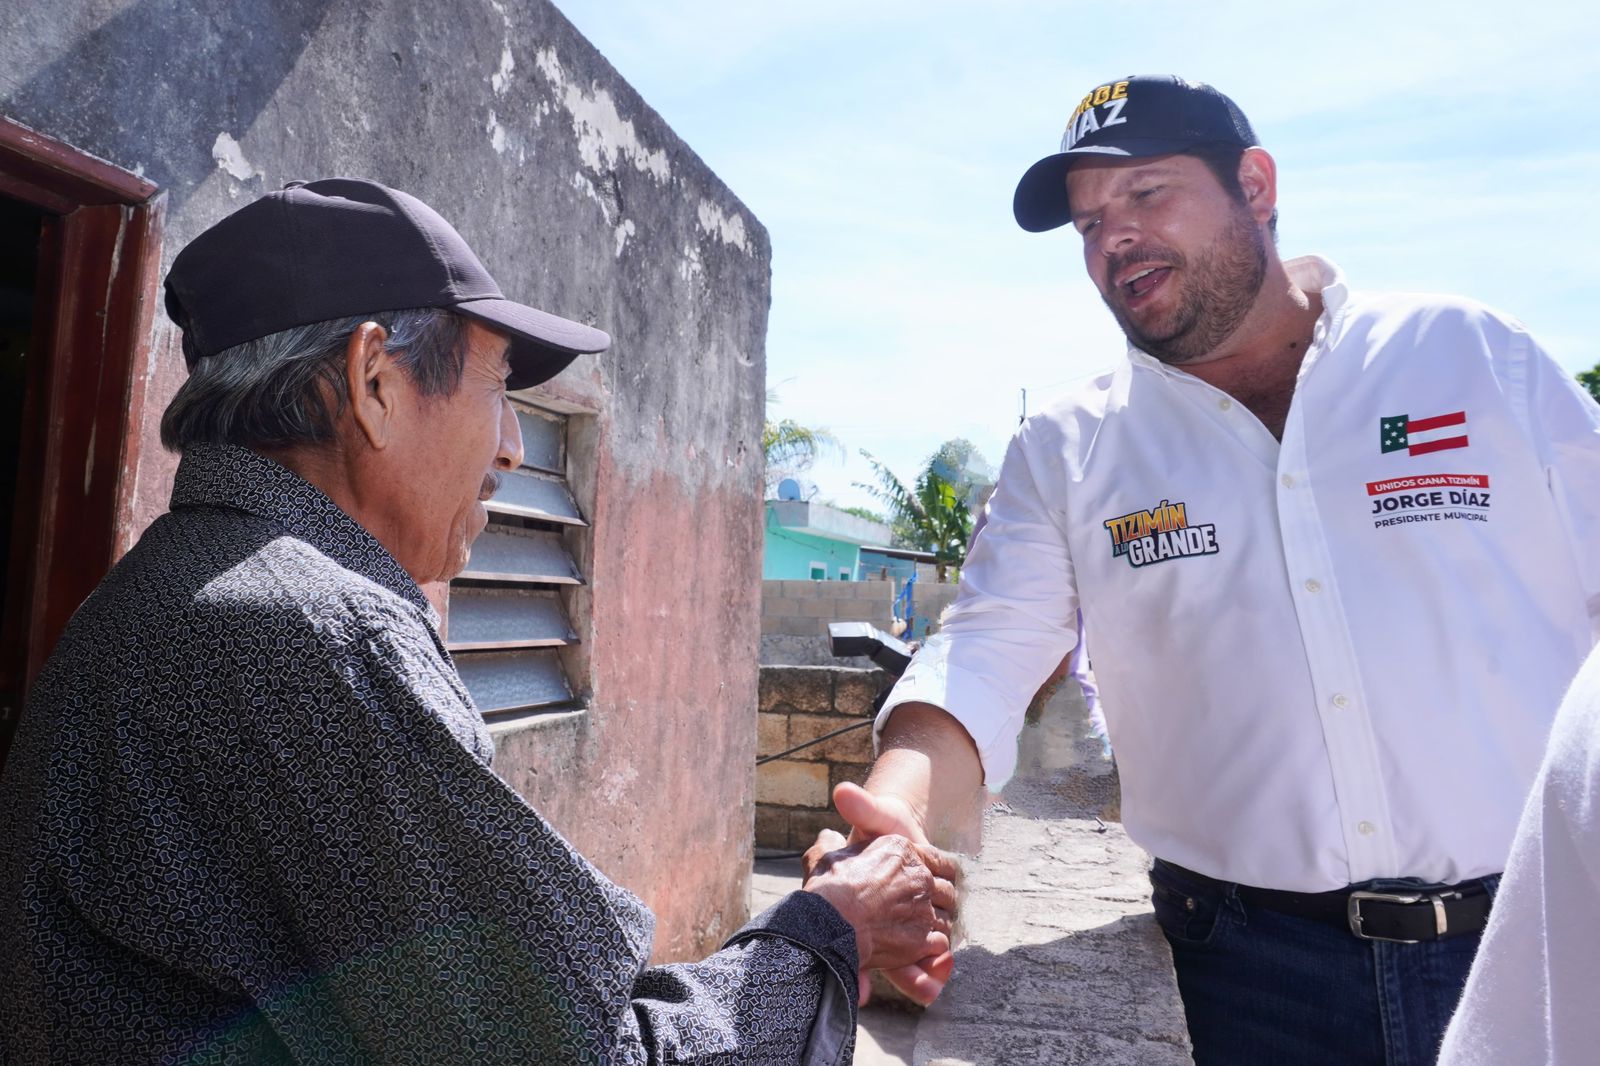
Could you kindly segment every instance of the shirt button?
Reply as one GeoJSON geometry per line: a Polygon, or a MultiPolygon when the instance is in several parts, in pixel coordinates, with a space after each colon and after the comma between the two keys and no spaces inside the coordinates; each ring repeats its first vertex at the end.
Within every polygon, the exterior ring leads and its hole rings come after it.
{"type": "Polygon", "coordinates": [[[1363,820],[1358,824],[1357,829],[1361,835],[1370,837],[1376,833],[1376,828],[1371,822],[1363,820]]]}
{"type": "Polygon", "coordinates": [[[1304,588],[1311,593],[1316,593],[1320,591],[1322,587],[1320,582],[1313,578],[1307,579],[1304,583],[1304,588]]]}
{"type": "Polygon", "coordinates": [[[1292,475],[1284,474],[1281,478],[1281,484],[1286,488],[1292,488],[1295,483],[1295,480],[1292,475]]]}
{"type": "Polygon", "coordinates": [[[1218,405],[1221,410],[1226,411],[1230,410],[1233,405],[1232,399],[1224,398],[1220,400],[1218,405]]]}
{"type": "Polygon", "coordinates": [[[1346,708],[1350,702],[1347,696],[1341,693],[1333,696],[1331,700],[1332,705],[1337,708],[1342,709],[1346,708]]]}

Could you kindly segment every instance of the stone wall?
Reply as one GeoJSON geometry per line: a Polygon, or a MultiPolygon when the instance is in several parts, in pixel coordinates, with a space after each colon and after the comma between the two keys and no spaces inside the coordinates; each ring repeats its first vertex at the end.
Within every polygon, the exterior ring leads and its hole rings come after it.
{"type": "MultiPolygon", "coordinates": [[[[751,836],[757,652],[766,323],[770,298],[770,245],[764,226],[547,0],[360,0],[184,0],[60,0],[0,5],[0,113],[147,178],[165,196],[164,262],[217,219],[286,181],[338,175],[369,177],[414,193],[455,224],[510,298],[607,329],[615,341],[606,354],[582,357],[535,398],[574,415],[569,433],[570,480],[592,526],[570,544],[587,579],[572,616],[581,640],[571,675],[587,709],[497,735],[496,770],[609,876],[642,895],[657,913],[656,958],[681,960],[714,950],[744,919],[751,836]],[[702,775],[708,752],[737,772],[702,775]]],[[[122,476],[130,520],[118,533],[124,548],[166,507],[177,458],[158,444],[159,415],[185,375],[175,328],[158,313],[150,344],[144,410],[130,413],[131,461],[122,476]]]]}
{"type": "MultiPolygon", "coordinates": [[[[822,828],[849,831],[831,807],[831,789],[842,781],[863,782],[874,758],[870,726],[859,728],[758,768],[756,779],[755,846],[786,851],[808,848],[822,828]]],[[[812,666],[764,666],[760,669],[757,756],[774,754],[848,726],[869,721],[875,698],[890,679],[882,670],[812,666]]]]}

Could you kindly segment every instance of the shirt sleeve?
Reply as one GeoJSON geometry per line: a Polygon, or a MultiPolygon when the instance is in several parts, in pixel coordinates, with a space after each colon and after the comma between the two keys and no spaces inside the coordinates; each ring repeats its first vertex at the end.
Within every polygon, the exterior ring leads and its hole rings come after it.
{"type": "Polygon", "coordinates": [[[1526,355],[1530,431],[1543,464],[1551,494],[1564,521],[1565,532],[1577,561],[1594,633],[1600,638],[1600,407],[1572,375],[1553,360],[1525,333],[1515,330],[1512,342],[1522,346],[1526,355]]]}
{"type": "Polygon", "coordinates": [[[853,993],[856,944],[850,926],[819,896],[787,901],[702,964],[648,968],[654,920],[640,901],[605,878],[464,746],[452,717],[473,712],[448,664],[415,621],[363,619],[353,630],[337,619],[309,624],[303,672],[273,679],[209,724],[201,748],[234,766],[225,867],[243,869],[231,950],[205,961],[239,989],[296,1062],[622,1063],[835,1063],[835,1058],[804,1058],[808,1044],[847,1049],[854,1033],[853,993]]]}
{"type": "Polygon", "coordinates": [[[1015,770],[1017,740],[1029,702],[1041,684],[1059,666],[1076,640],[1078,600],[1073,565],[1067,540],[1057,520],[1063,501],[1046,499],[1031,451],[1036,447],[1042,457],[1052,449],[1048,441],[1034,445],[1040,422],[1031,420],[1011,442],[989,505],[987,520],[962,568],[957,599],[943,618],[940,631],[923,645],[881,709],[874,728],[877,735],[899,704],[921,701],[941,708],[960,721],[978,748],[988,789],[998,792],[1015,770]]]}
{"type": "Polygon", "coordinates": [[[631,1062],[802,1063],[806,1066],[843,1066],[851,1061],[856,1029],[855,975],[858,965],[854,931],[829,903],[812,893],[794,892],[740,930],[722,950],[700,963],[662,966],[644,972],[634,987],[632,1027],[623,1039],[631,1062]]]}

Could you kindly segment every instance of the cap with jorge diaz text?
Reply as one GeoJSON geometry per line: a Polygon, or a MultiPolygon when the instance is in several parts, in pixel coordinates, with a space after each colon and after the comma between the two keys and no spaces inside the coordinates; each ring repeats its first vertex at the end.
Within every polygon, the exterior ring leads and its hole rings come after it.
{"type": "Polygon", "coordinates": [[[165,307],[170,318],[185,332],[188,350],[200,359],[296,326],[378,312],[431,307],[451,310],[509,336],[510,389],[526,388],[554,377],[580,354],[604,351],[611,341],[605,332],[508,299],[458,232],[433,209],[407,193],[361,179],[333,178],[309,182],[292,182],[230,214],[193,239],[176,257],[166,279],[165,307]]]}
{"type": "Polygon", "coordinates": [[[1025,231],[1042,232],[1067,224],[1071,217],[1065,180],[1072,163],[1088,155],[1137,158],[1181,152],[1205,143],[1251,147],[1259,142],[1239,106],[1215,88],[1170,75],[1129,77],[1101,84],[1086,94],[1071,113],[1058,152],[1037,161],[1023,176],[1014,194],[1014,217],[1025,231]]]}

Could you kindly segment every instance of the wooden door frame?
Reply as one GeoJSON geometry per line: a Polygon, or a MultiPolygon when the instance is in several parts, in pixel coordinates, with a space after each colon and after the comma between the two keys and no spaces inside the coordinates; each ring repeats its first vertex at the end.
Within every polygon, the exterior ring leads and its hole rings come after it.
{"type": "MultiPolygon", "coordinates": [[[[34,325],[22,426],[7,599],[29,609],[10,611],[0,626],[0,692],[25,690],[32,683],[74,611],[114,563],[133,481],[158,288],[165,198],[153,183],[0,115],[0,194],[46,212],[40,238],[34,325]]],[[[0,763],[20,713],[20,703],[0,709],[0,763]]]]}

